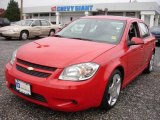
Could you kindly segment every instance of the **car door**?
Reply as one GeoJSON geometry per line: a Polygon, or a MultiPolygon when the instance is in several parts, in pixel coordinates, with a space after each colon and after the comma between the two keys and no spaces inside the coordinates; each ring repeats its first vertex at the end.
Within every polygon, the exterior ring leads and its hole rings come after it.
{"type": "Polygon", "coordinates": [[[48,21],[44,20],[41,20],[42,30],[41,28],[42,35],[47,36],[48,36],[51,29],[51,25],[48,21]]]}
{"type": "Polygon", "coordinates": [[[42,34],[41,31],[41,25],[39,20],[35,20],[32,24],[30,30],[29,29],[30,36],[40,36],[42,34]]]}
{"type": "Polygon", "coordinates": [[[150,59],[152,50],[155,43],[155,39],[152,35],[151,37],[151,34],[147,26],[147,25],[142,22],[137,23],[139,24],[140,31],[141,35],[142,40],[143,38],[144,43],[143,47],[144,45],[144,65],[148,64],[148,60],[150,59]]]}
{"type": "MultiPolygon", "coordinates": [[[[127,49],[127,74],[128,76],[126,77],[132,76],[142,68],[144,59],[144,46],[142,45],[131,45],[133,46],[128,46],[127,49]]],[[[133,37],[137,37],[140,38],[140,33],[139,29],[138,24],[136,21],[132,21],[134,22],[130,22],[132,23],[130,24],[127,36],[127,42],[131,41],[133,37]]]]}

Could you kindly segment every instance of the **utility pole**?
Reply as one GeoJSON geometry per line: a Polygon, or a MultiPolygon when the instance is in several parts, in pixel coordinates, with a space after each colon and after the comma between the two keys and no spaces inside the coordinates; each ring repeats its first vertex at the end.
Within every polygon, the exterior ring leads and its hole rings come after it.
{"type": "Polygon", "coordinates": [[[23,0],[21,0],[21,4],[20,13],[21,21],[23,18],[23,0]]]}

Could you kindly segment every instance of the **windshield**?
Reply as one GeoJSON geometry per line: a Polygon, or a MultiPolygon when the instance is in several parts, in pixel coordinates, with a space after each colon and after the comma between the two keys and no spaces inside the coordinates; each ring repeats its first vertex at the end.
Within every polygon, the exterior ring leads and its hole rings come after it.
{"type": "Polygon", "coordinates": [[[119,43],[120,40],[122,35],[125,23],[125,21],[116,20],[106,19],[79,19],[73,22],[63,29],[58,33],[55,35],[63,37],[76,39],[81,40],[86,40],[98,42],[104,42],[108,43],[115,44],[119,43]]]}
{"type": "Polygon", "coordinates": [[[33,21],[34,20],[22,20],[17,22],[16,21],[15,25],[24,26],[30,26],[33,21]]]}

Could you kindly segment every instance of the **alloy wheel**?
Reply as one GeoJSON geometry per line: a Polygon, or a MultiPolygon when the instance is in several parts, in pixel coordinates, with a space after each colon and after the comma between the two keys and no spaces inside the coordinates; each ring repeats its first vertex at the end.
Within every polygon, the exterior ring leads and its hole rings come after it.
{"type": "Polygon", "coordinates": [[[28,34],[24,32],[22,34],[22,39],[25,40],[28,38],[28,34]]]}
{"type": "Polygon", "coordinates": [[[112,106],[116,103],[120,93],[121,85],[121,76],[119,74],[115,74],[113,77],[113,81],[109,87],[108,93],[109,95],[108,103],[111,107],[112,106]]]}
{"type": "Polygon", "coordinates": [[[155,55],[153,53],[152,56],[150,60],[149,67],[149,71],[153,71],[154,67],[154,63],[155,55]]]}

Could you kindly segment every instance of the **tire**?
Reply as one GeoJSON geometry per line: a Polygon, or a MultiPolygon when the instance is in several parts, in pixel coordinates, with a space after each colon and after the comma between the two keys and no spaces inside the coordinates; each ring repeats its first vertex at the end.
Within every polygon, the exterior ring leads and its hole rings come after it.
{"type": "Polygon", "coordinates": [[[52,31],[51,29],[48,36],[53,36],[55,34],[55,30],[52,29],[52,31]]]}
{"type": "Polygon", "coordinates": [[[22,31],[20,34],[20,38],[18,39],[23,40],[27,40],[29,36],[29,35],[28,31],[22,31]]]}
{"type": "Polygon", "coordinates": [[[147,67],[144,71],[144,72],[148,74],[152,72],[154,69],[154,64],[155,54],[153,53],[151,57],[147,67]]]}
{"type": "Polygon", "coordinates": [[[107,85],[106,86],[105,90],[101,104],[101,108],[107,110],[112,109],[110,108],[114,107],[118,100],[121,89],[122,79],[122,75],[120,71],[119,70],[115,70],[111,75],[107,85]]]}

